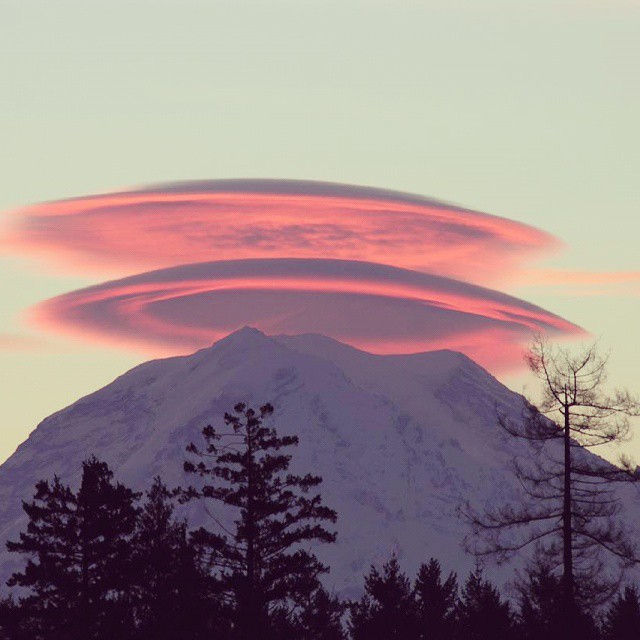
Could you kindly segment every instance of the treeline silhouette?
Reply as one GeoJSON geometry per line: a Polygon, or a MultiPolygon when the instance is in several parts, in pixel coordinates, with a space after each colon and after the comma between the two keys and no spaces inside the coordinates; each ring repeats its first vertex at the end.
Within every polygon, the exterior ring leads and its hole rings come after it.
{"type": "Polygon", "coordinates": [[[563,604],[561,579],[544,557],[535,559],[514,581],[513,592],[507,600],[477,567],[459,584],[456,574],[444,575],[439,561],[432,558],[417,568],[414,579],[404,573],[394,555],[380,567],[373,566],[364,578],[362,598],[345,602],[323,588],[320,577],[329,570],[308,549],[308,542],[334,543],[337,532],[330,530],[338,516],[316,492],[322,478],[311,474],[296,475],[289,472],[290,454],[283,452],[299,442],[295,436],[281,436],[264,421],[274,410],[268,404],[255,411],[241,403],[224,416],[224,428],[205,427],[202,446],[188,444],[184,470],[195,480],[192,487],[168,489],[159,476],[143,495],[116,481],[109,465],[93,456],[83,463],[80,486],[76,491],[56,477],[38,482],[32,500],[23,504],[29,523],[17,540],[7,542],[8,550],[24,557],[24,567],[9,578],[12,595],[0,602],[0,637],[9,640],[180,640],[184,639],[237,640],[534,640],[545,639],[623,640],[640,638],[640,595],[634,586],[626,586],[598,613],[584,607],[569,614],[563,604]],[[200,500],[209,516],[208,524],[191,530],[173,512],[177,504],[200,500]]]}

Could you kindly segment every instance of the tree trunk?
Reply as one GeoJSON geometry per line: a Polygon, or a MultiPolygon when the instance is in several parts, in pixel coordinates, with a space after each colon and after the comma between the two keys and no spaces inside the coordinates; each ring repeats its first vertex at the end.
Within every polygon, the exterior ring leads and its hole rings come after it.
{"type": "Polygon", "coordinates": [[[563,507],[562,523],[563,527],[563,597],[568,610],[573,608],[574,600],[574,576],[573,572],[572,525],[571,473],[571,460],[570,423],[569,408],[565,404],[564,411],[564,432],[563,436],[564,450],[564,474],[563,507]]]}
{"type": "Polygon", "coordinates": [[[256,581],[256,551],[255,547],[256,527],[256,518],[254,501],[255,493],[253,436],[250,425],[247,429],[247,451],[248,455],[247,474],[247,500],[246,523],[247,536],[246,577],[243,596],[244,602],[240,614],[242,619],[240,620],[241,630],[240,637],[244,640],[255,640],[261,631],[265,633],[266,629],[261,629],[260,610],[256,581]]]}
{"type": "Polygon", "coordinates": [[[77,639],[90,638],[89,621],[89,569],[88,546],[88,538],[86,530],[87,527],[86,516],[84,521],[81,525],[82,529],[81,534],[81,586],[79,614],[79,619],[76,621],[77,639]]]}

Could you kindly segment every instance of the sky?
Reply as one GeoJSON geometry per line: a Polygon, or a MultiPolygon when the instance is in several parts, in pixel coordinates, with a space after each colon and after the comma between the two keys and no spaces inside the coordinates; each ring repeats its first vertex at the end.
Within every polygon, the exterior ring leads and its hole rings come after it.
{"type": "MultiPolygon", "coordinates": [[[[516,368],[525,329],[551,326],[561,339],[600,338],[602,350],[610,350],[610,383],[640,392],[638,321],[640,310],[639,208],[640,114],[640,4],[634,1],[330,1],[64,1],[0,0],[0,160],[3,177],[0,193],[0,371],[4,412],[0,421],[0,460],[4,460],[42,419],[151,356],[191,350],[244,320],[281,332],[305,330],[316,317],[330,318],[317,328],[377,352],[462,345],[516,391],[530,380],[516,368]],[[238,310],[211,327],[187,322],[195,313],[206,318],[222,306],[238,310]],[[371,319],[375,314],[407,321],[391,336],[371,319]],[[357,294],[361,321],[356,330],[340,323],[357,294]],[[265,300],[287,310],[294,323],[264,317],[265,300]],[[383,192],[332,186],[323,189],[297,180],[363,185],[383,192]],[[113,304],[143,286],[145,305],[113,304]],[[212,200],[224,199],[227,218],[208,215],[212,200]],[[304,208],[306,227],[291,224],[299,208],[304,208]],[[410,233],[403,235],[393,222],[399,214],[410,233]],[[266,220],[258,243],[250,232],[266,220]],[[166,338],[171,331],[184,339],[178,344],[166,338]],[[494,358],[496,343],[508,358],[494,358]],[[151,229],[161,209],[164,222],[151,229]],[[54,216],[49,201],[61,200],[54,216]]],[[[640,437],[626,447],[640,458],[640,437]]]]}

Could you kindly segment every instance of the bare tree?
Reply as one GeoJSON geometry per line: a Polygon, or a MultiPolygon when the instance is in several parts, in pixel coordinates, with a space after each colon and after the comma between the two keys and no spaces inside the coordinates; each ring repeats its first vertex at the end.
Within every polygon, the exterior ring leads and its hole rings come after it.
{"type": "Polygon", "coordinates": [[[516,421],[499,414],[499,424],[511,436],[525,440],[531,445],[528,456],[514,460],[514,470],[523,490],[524,500],[516,505],[504,505],[480,513],[468,506],[462,511],[472,522],[472,536],[468,539],[473,552],[480,556],[494,554],[503,562],[531,544],[552,560],[561,577],[563,603],[567,611],[573,610],[577,600],[592,602],[598,597],[605,599],[617,585],[624,569],[639,560],[635,540],[628,533],[620,517],[620,494],[615,491],[617,483],[638,481],[640,476],[628,458],[622,457],[618,464],[612,464],[590,452],[592,448],[622,441],[627,438],[630,428],[630,417],[640,415],[640,404],[626,391],[617,390],[609,395],[605,390],[608,357],[599,355],[596,343],[575,353],[550,345],[541,337],[536,337],[527,355],[528,366],[542,382],[543,394],[538,407],[525,399],[522,420],[516,421]],[[607,554],[618,560],[619,573],[612,573],[607,554]]]}

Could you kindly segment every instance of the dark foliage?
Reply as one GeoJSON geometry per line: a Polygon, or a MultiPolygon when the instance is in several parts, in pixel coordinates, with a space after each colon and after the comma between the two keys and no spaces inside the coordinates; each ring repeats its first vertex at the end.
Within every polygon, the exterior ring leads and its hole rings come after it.
{"type": "Polygon", "coordinates": [[[417,611],[415,596],[409,579],[401,570],[397,559],[395,556],[382,566],[382,572],[372,566],[369,573],[365,578],[365,593],[361,599],[351,605],[349,628],[353,640],[368,640],[375,637],[386,638],[390,640],[413,640],[418,638],[417,611]]]}
{"type": "Polygon", "coordinates": [[[325,529],[322,522],[336,522],[336,512],[322,504],[321,496],[307,494],[321,483],[321,478],[309,474],[302,476],[286,473],[292,456],[279,451],[298,444],[297,436],[279,436],[274,428],[263,423],[272,414],[274,408],[268,404],[256,411],[241,403],[223,417],[227,430],[219,431],[208,425],[202,432],[207,445],[202,450],[192,443],[186,451],[199,458],[200,462],[185,461],[184,470],[203,479],[200,488],[190,487],[183,495],[184,500],[198,499],[233,508],[237,511],[237,519],[227,527],[213,517],[213,529],[200,528],[193,533],[192,541],[207,558],[225,602],[231,607],[234,636],[242,639],[267,638],[275,632],[275,621],[282,625],[282,618],[293,620],[320,585],[318,577],[328,570],[303,544],[315,541],[330,543],[335,541],[336,534],[325,529]]]}
{"type": "Polygon", "coordinates": [[[345,636],[342,621],[345,610],[345,605],[341,603],[337,597],[329,594],[323,587],[316,590],[297,617],[296,624],[300,640],[343,640],[345,636]]]}
{"type": "Polygon", "coordinates": [[[546,554],[539,554],[528,566],[524,577],[518,576],[516,587],[518,604],[517,629],[519,637],[523,640],[562,640],[574,636],[583,640],[592,640],[598,637],[596,624],[590,612],[576,604],[571,612],[566,611],[561,580],[554,572],[546,554]]]}
{"type": "Polygon", "coordinates": [[[612,603],[606,615],[603,626],[603,640],[637,640],[640,636],[640,595],[636,586],[627,586],[622,593],[617,596],[612,603]]]}
{"type": "Polygon", "coordinates": [[[7,549],[28,557],[25,570],[13,574],[7,585],[23,587],[28,594],[20,598],[19,605],[23,613],[23,625],[27,626],[32,638],[80,639],[126,637],[131,629],[130,598],[133,577],[130,542],[136,522],[137,511],[134,505],[137,495],[125,486],[112,481],[113,475],[106,464],[93,457],[84,462],[80,489],[76,494],[56,477],[52,482],[43,480],[38,483],[33,501],[22,503],[29,518],[27,531],[21,533],[19,542],[7,542],[7,549]]]}
{"type": "Polygon", "coordinates": [[[420,566],[414,588],[416,603],[416,608],[418,635],[419,640],[452,640],[455,634],[456,614],[456,607],[458,595],[458,588],[456,575],[452,572],[443,583],[440,563],[433,557],[428,563],[420,566]]]}
{"type": "Polygon", "coordinates": [[[277,640],[345,640],[346,636],[343,628],[342,619],[346,607],[338,598],[329,594],[322,586],[315,591],[293,617],[283,608],[279,608],[271,615],[272,637],[277,640]]]}
{"type": "Polygon", "coordinates": [[[456,612],[457,622],[456,627],[457,637],[461,640],[507,640],[513,637],[513,624],[512,615],[509,604],[503,601],[497,589],[483,577],[482,571],[479,567],[469,575],[462,589],[456,612]]]}
{"type": "Polygon", "coordinates": [[[147,498],[140,511],[135,535],[132,541],[135,582],[133,602],[137,632],[135,637],[141,640],[169,640],[182,637],[194,639],[222,637],[212,633],[213,628],[220,630],[223,613],[216,610],[216,602],[209,590],[208,580],[199,569],[193,548],[188,541],[186,523],[173,520],[172,494],[157,476],[147,494],[147,498]]]}
{"type": "Polygon", "coordinates": [[[31,640],[35,638],[43,638],[42,634],[38,635],[38,622],[33,613],[24,603],[17,602],[12,595],[7,598],[0,600],[0,638],[3,640],[31,640]]]}

